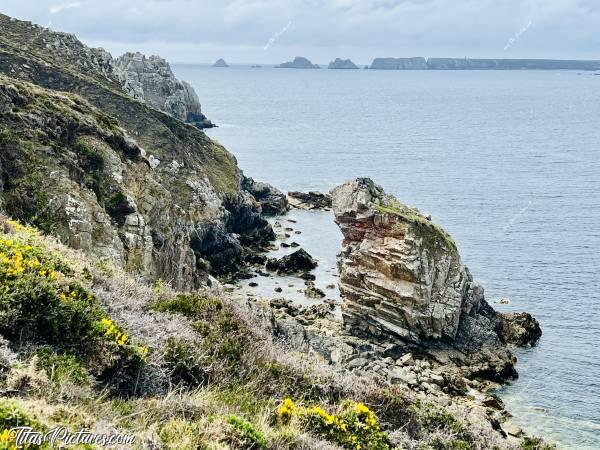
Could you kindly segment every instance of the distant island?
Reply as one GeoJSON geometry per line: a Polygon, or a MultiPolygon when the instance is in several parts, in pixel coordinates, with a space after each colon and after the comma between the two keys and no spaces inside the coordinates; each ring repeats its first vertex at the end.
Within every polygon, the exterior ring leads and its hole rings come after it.
{"type": "Polygon", "coordinates": [[[371,64],[370,69],[381,70],[600,70],[600,61],[568,60],[534,59],[480,59],[458,58],[436,58],[413,57],[409,58],[375,58],[371,64]]]}
{"type": "Polygon", "coordinates": [[[224,59],[220,58],[213,64],[213,67],[229,67],[229,66],[224,59]]]}
{"type": "Polygon", "coordinates": [[[295,57],[292,62],[286,62],[274,67],[279,68],[284,68],[305,69],[318,69],[321,67],[316,64],[312,64],[311,61],[304,57],[295,57]]]}
{"type": "Polygon", "coordinates": [[[359,67],[349,59],[344,59],[336,58],[335,61],[330,62],[328,68],[329,69],[359,69],[359,67]]]}

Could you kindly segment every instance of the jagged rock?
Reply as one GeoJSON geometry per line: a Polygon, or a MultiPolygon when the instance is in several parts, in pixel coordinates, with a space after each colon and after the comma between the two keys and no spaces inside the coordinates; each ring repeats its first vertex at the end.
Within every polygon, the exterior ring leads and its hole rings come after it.
{"type": "Polygon", "coordinates": [[[300,249],[279,259],[274,258],[268,259],[266,266],[267,270],[275,271],[284,274],[289,274],[312,270],[317,267],[317,263],[304,249],[300,249]]]}
{"type": "Polygon", "coordinates": [[[304,57],[295,57],[292,62],[285,62],[275,67],[278,68],[284,68],[305,69],[320,69],[319,65],[313,63],[304,57]]]}
{"type": "Polygon", "coordinates": [[[229,67],[229,66],[224,59],[220,58],[213,64],[213,67],[217,67],[222,68],[229,67]]]}
{"type": "Polygon", "coordinates": [[[359,67],[354,64],[350,59],[344,59],[336,58],[335,61],[330,62],[328,68],[329,69],[359,69],[359,67]]]}
{"type": "Polygon", "coordinates": [[[313,191],[306,193],[294,191],[288,193],[288,202],[291,207],[298,209],[307,210],[328,209],[332,207],[331,195],[313,191]]]}
{"type": "Polygon", "coordinates": [[[385,335],[391,333],[414,342],[430,339],[456,339],[461,316],[477,310],[483,300],[483,288],[474,282],[469,272],[462,263],[454,242],[443,230],[425,219],[418,211],[407,207],[385,194],[381,188],[368,179],[357,179],[335,188],[332,192],[335,218],[344,236],[343,249],[339,256],[340,290],[346,300],[343,311],[345,323],[350,327],[385,335]]]}
{"type": "Polygon", "coordinates": [[[244,177],[242,181],[242,188],[249,192],[260,204],[263,214],[268,215],[281,215],[286,213],[289,209],[287,198],[283,193],[268,183],[255,181],[253,178],[248,177],[244,177]]]}
{"type": "MultiPolygon", "coordinates": [[[[4,51],[0,67],[0,120],[4,126],[0,149],[0,201],[6,213],[24,222],[33,222],[65,243],[98,259],[106,260],[149,281],[159,278],[170,281],[177,289],[192,289],[208,285],[210,273],[218,274],[238,270],[247,255],[274,237],[271,227],[262,216],[256,200],[241,188],[242,177],[233,155],[199,130],[155,108],[147,101],[142,103],[121,92],[121,82],[114,72],[110,55],[99,49],[88,49],[73,36],[39,28],[26,50],[20,45],[31,37],[31,24],[0,15],[4,51]]],[[[162,98],[170,92],[144,92],[151,97],[162,98]]],[[[164,79],[156,82],[171,84],[167,65],[164,79]]],[[[184,97],[177,94],[185,105],[194,105],[184,97]]]]}
{"type": "Polygon", "coordinates": [[[342,315],[347,331],[372,343],[397,343],[400,350],[414,348],[431,356],[448,371],[472,378],[477,377],[500,381],[516,376],[515,365],[516,359],[505,347],[498,332],[502,318],[485,302],[483,288],[476,282],[461,261],[457,248],[450,236],[414,209],[401,204],[369,179],[359,178],[337,187],[332,192],[335,219],[344,236],[342,252],[338,255],[339,284],[344,303],[342,307],[342,315]]]}
{"type": "Polygon", "coordinates": [[[498,330],[501,340],[505,343],[515,345],[521,347],[528,347],[536,345],[542,335],[542,331],[538,321],[529,314],[524,312],[512,312],[510,313],[499,313],[500,320],[498,330]]]}
{"type": "Polygon", "coordinates": [[[183,121],[192,123],[200,128],[208,128],[215,126],[201,113],[201,106],[197,95],[191,85],[184,81],[177,80],[166,60],[158,56],[153,55],[148,58],[137,51],[136,53],[127,53],[113,60],[114,72],[122,84],[124,90],[134,98],[155,108],[165,112],[183,121]]]}

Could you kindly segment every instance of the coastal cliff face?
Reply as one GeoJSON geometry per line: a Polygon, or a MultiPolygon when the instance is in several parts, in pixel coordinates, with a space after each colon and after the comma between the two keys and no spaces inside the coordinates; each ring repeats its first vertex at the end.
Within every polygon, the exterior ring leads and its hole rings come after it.
{"type": "Polygon", "coordinates": [[[506,348],[506,344],[526,346],[535,344],[541,335],[538,322],[525,312],[518,316],[497,314],[485,301],[483,287],[477,283],[462,262],[454,241],[444,230],[416,210],[402,204],[369,179],[359,178],[337,187],[332,191],[333,211],[344,237],[342,250],[338,256],[339,284],[344,302],[342,312],[345,327],[348,332],[372,342],[397,345],[398,349],[418,348],[439,360],[453,360],[455,365],[467,367],[482,376],[499,380],[516,375],[514,367],[516,360],[506,348]]]}
{"type": "Polygon", "coordinates": [[[202,113],[199,99],[193,88],[187,82],[177,80],[166,60],[158,56],[152,56],[148,58],[137,51],[136,53],[126,53],[113,61],[114,73],[122,84],[124,90],[134,98],[157,109],[168,113],[185,122],[191,123],[201,128],[209,128],[214,126],[202,113]]]}
{"type": "Polygon", "coordinates": [[[293,61],[280,64],[275,68],[284,68],[307,69],[318,69],[320,68],[318,64],[313,64],[311,61],[304,57],[295,57],[293,61]]]}
{"type": "Polygon", "coordinates": [[[242,177],[233,155],[198,129],[148,105],[162,97],[144,92],[145,103],[137,101],[124,91],[106,52],[87,48],[73,37],[0,15],[0,63],[2,107],[0,114],[2,188],[0,194],[2,208],[17,219],[34,224],[46,231],[57,235],[72,247],[84,250],[96,258],[105,258],[150,280],[160,278],[182,288],[196,287],[206,282],[209,273],[218,274],[234,270],[241,264],[250,248],[260,247],[273,237],[271,228],[261,215],[260,204],[241,187],[242,177]]]}
{"type": "Polygon", "coordinates": [[[382,70],[422,70],[427,69],[427,63],[424,57],[415,57],[413,58],[375,58],[372,63],[370,67],[371,69],[382,70]]]}

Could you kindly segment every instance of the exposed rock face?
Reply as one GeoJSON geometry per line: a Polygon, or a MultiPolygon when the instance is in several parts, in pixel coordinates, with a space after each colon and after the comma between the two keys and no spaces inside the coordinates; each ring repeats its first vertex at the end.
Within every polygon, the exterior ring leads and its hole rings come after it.
{"type": "Polygon", "coordinates": [[[538,321],[529,314],[524,312],[519,313],[512,312],[510,313],[499,313],[500,320],[498,332],[502,341],[507,344],[511,344],[520,347],[528,347],[536,345],[543,334],[538,321]]]}
{"type": "Polygon", "coordinates": [[[299,209],[307,210],[330,209],[332,205],[331,195],[313,191],[306,193],[294,191],[288,193],[288,202],[291,207],[299,209]]]}
{"type": "Polygon", "coordinates": [[[121,84],[99,51],[88,49],[71,36],[57,33],[0,15],[0,124],[0,208],[16,219],[31,223],[59,237],[62,242],[151,280],[159,277],[179,288],[187,289],[200,286],[209,280],[208,274],[235,270],[254,248],[262,246],[274,236],[255,199],[241,187],[242,177],[234,157],[222,146],[212,141],[201,131],[171,116],[121,93],[121,84]],[[30,42],[31,32],[39,38],[30,42]]]}
{"type": "Polygon", "coordinates": [[[287,197],[281,191],[269,184],[264,182],[258,182],[253,179],[245,176],[242,182],[242,188],[249,192],[260,204],[263,214],[271,216],[285,214],[289,209],[287,197]]]}
{"type": "Polygon", "coordinates": [[[220,58],[213,64],[213,67],[219,67],[223,68],[225,67],[229,67],[229,66],[224,59],[220,58]]]}
{"type": "Polygon", "coordinates": [[[372,63],[370,67],[371,69],[382,70],[422,70],[427,69],[427,63],[424,57],[414,57],[412,58],[375,58],[372,63]]]}
{"type": "Polygon", "coordinates": [[[268,260],[266,266],[267,270],[276,271],[283,274],[288,274],[309,271],[317,267],[317,262],[303,248],[296,251],[279,259],[272,258],[268,260]]]}
{"type": "Polygon", "coordinates": [[[183,121],[192,123],[201,128],[208,128],[214,126],[202,113],[199,100],[193,88],[186,82],[177,80],[166,60],[158,56],[147,57],[140,53],[126,53],[113,61],[114,72],[122,84],[125,91],[134,98],[155,108],[168,113],[183,121]]]}
{"type": "Polygon", "coordinates": [[[335,61],[330,62],[328,68],[331,69],[359,69],[359,67],[354,64],[350,59],[344,59],[336,58],[335,61]]]}
{"type": "Polygon", "coordinates": [[[291,62],[285,62],[275,67],[278,68],[285,68],[306,69],[320,69],[319,65],[313,63],[304,57],[297,57],[291,62]]]}
{"type": "Polygon", "coordinates": [[[458,58],[429,58],[427,61],[427,68],[433,70],[596,70],[600,69],[600,61],[562,60],[530,59],[480,59],[458,58]]]}
{"type": "Polygon", "coordinates": [[[446,342],[462,349],[474,349],[484,346],[500,347],[502,343],[497,331],[501,317],[484,301],[484,290],[473,278],[462,262],[456,247],[449,235],[416,210],[403,205],[392,197],[385,194],[381,187],[364,178],[354,180],[337,187],[332,192],[334,214],[344,236],[343,248],[338,257],[338,267],[340,275],[340,290],[345,300],[342,313],[347,328],[354,333],[384,340],[391,335],[411,343],[429,345],[433,342],[446,342]]]}

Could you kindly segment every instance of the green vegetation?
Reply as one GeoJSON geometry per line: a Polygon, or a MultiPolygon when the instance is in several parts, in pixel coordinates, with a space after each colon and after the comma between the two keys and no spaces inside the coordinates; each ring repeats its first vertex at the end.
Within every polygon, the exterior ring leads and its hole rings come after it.
{"type": "Polygon", "coordinates": [[[226,421],[231,427],[228,434],[228,441],[236,448],[241,448],[251,450],[256,450],[266,448],[267,440],[263,432],[261,431],[251,423],[238,416],[231,414],[226,417],[226,421]]]}
{"type": "Polygon", "coordinates": [[[424,241],[425,247],[431,249],[435,249],[440,244],[456,252],[457,250],[456,244],[450,235],[441,227],[422,216],[417,208],[411,208],[392,198],[387,198],[374,203],[370,206],[380,214],[390,214],[402,218],[404,221],[415,224],[420,230],[419,235],[423,237],[424,241]]]}
{"type": "Polygon", "coordinates": [[[44,370],[52,382],[58,383],[67,382],[81,386],[88,385],[90,381],[87,373],[80,363],[79,359],[73,355],[67,354],[60,354],[55,352],[48,348],[41,348],[36,353],[38,366],[44,370]]]}

